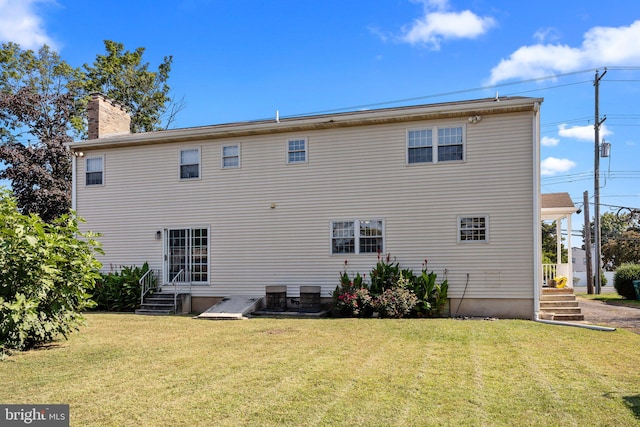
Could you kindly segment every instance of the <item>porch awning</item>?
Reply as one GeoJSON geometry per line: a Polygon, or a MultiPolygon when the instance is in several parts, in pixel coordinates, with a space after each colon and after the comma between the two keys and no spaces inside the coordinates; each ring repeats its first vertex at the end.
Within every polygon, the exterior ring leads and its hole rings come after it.
{"type": "Polygon", "coordinates": [[[565,192],[561,193],[550,193],[541,195],[541,220],[558,220],[565,217],[568,217],[573,214],[578,210],[572,201],[568,193],[565,192]]]}

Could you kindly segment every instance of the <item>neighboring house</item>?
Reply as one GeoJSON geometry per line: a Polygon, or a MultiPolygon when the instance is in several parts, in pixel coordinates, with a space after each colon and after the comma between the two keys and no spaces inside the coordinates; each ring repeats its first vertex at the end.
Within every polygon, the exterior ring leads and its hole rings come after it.
{"type": "Polygon", "coordinates": [[[73,207],[87,222],[82,227],[100,233],[105,255],[99,257],[106,270],[123,265],[140,265],[145,262],[159,271],[164,290],[181,269],[187,272],[185,280],[191,284],[193,307],[206,307],[214,298],[234,295],[263,296],[267,285],[286,285],[288,295],[296,296],[301,285],[321,285],[322,297],[330,297],[346,264],[349,272],[369,273],[380,255],[390,253],[402,266],[419,271],[425,259],[441,280],[448,278],[451,315],[535,318],[541,286],[541,212],[539,188],[539,110],[542,98],[509,97],[217,125],[128,135],[128,116],[98,94],[89,105],[90,139],[69,144],[73,154],[73,207]]]}
{"type": "Polygon", "coordinates": [[[573,273],[585,273],[587,269],[587,264],[586,253],[584,249],[576,247],[572,247],[572,257],[573,273]]]}

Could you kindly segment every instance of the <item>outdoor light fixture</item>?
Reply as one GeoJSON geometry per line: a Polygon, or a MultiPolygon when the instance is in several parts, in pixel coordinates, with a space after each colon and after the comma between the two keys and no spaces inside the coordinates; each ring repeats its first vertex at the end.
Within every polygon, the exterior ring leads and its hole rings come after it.
{"type": "Polygon", "coordinates": [[[80,152],[74,152],[74,155],[77,157],[84,157],[84,152],[78,151],[80,152]]]}
{"type": "Polygon", "coordinates": [[[482,117],[478,115],[473,115],[475,116],[470,116],[468,119],[469,123],[475,124],[475,123],[479,122],[482,118],[482,117]]]}
{"type": "Polygon", "coordinates": [[[157,231],[156,231],[155,235],[155,239],[157,240],[161,240],[162,234],[163,233],[159,230],[157,231]]]}

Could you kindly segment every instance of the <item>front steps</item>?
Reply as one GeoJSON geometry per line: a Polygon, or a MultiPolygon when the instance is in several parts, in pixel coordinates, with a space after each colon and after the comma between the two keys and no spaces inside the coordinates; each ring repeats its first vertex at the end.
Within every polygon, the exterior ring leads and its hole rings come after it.
{"type": "Polygon", "coordinates": [[[166,315],[174,313],[174,294],[165,292],[154,292],[153,294],[145,295],[144,300],[139,309],[135,311],[136,314],[151,315],[166,315]]]}
{"type": "Polygon", "coordinates": [[[574,294],[572,288],[543,288],[540,303],[540,319],[546,320],[565,321],[583,321],[584,317],[574,294]]]}

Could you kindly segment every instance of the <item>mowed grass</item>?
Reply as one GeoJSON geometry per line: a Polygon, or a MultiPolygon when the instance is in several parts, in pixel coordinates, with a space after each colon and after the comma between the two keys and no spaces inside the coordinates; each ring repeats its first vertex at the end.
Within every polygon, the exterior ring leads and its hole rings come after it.
{"type": "Polygon", "coordinates": [[[621,296],[614,290],[613,291],[609,291],[598,294],[588,294],[585,292],[579,292],[575,293],[575,295],[583,298],[593,300],[602,301],[608,304],[613,305],[625,306],[635,308],[640,308],[640,300],[633,300],[627,299],[621,296]]]}
{"type": "Polygon", "coordinates": [[[88,325],[73,336],[46,348],[14,355],[0,363],[0,403],[69,403],[73,426],[514,426],[636,426],[640,424],[640,335],[625,331],[606,332],[514,320],[489,320],[273,319],[260,318],[243,321],[206,321],[177,316],[160,317],[94,313],[86,315],[88,325]]]}

